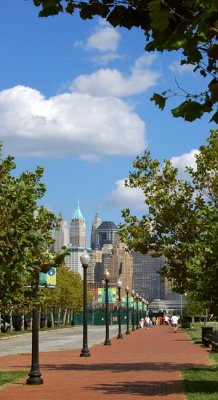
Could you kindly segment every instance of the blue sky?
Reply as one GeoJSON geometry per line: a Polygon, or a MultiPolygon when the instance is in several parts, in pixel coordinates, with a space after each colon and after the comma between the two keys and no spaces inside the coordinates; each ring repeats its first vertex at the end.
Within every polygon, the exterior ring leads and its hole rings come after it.
{"type": "Polygon", "coordinates": [[[193,165],[195,152],[208,136],[213,125],[209,123],[209,115],[192,123],[173,118],[170,112],[182,99],[173,98],[165,110],[161,111],[149,100],[153,92],[160,92],[169,88],[176,91],[175,78],[185,90],[197,92],[206,85],[204,79],[190,69],[178,66],[179,53],[149,54],[144,52],[145,40],[144,33],[136,28],[130,31],[123,29],[115,29],[98,18],[85,21],[81,20],[78,15],[61,15],[49,18],[38,18],[38,9],[32,6],[32,1],[21,0],[13,2],[4,2],[1,8],[0,25],[1,74],[0,81],[0,139],[3,143],[3,154],[15,156],[18,172],[25,170],[34,170],[37,165],[42,165],[45,169],[43,182],[47,185],[47,192],[42,203],[56,213],[62,212],[63,218],[69,222],[75,210],[77,201],[86,220],[88,239],[95,212],[99,213],[102,220],[111,220],[117,223],[121,222],[121,208],[129,207],[135,212],[143,209],[143,198],[140,193],[123,187],[123,182],[132,168],[132,162],[137,155],[142,155],[146,147],[150,149],[152,156],[160,160],[171,159],[180,170],[186,165],[193,165]]]}

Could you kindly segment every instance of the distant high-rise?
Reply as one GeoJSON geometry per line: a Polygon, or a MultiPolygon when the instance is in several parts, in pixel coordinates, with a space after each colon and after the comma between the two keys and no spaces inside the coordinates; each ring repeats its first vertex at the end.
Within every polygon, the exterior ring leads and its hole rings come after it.
{"type": "Polygon", "coordinates": [[[148,254],[142,254],[138,252],[133,252],[133,286],[136,292],[150,302],[156,299],[164,299],[164,283],[159,273],[160,269],[164,266],[164,260],[163,256],[154,258],[148,254]]]}
{"type": "Polygon", "coordinates": [[[86,248],[86,225],[85,220],[80,210],[79,205],[79,201],[77,204],[77,208],[74,213],[73,217],[71,221],[70,232],[70,242],[73,248],[74,247],[86,248]]]}
{"type": "Polygon", "coordinates": [[[101,250],[104,245],[104,244],[111,243],[109,244],[114,244],[116,239],[116,233],[118,229],[118,227],[113,223],[115,222],[108,221],[104,221],[98,226],[95,232],[96,237],[95,248],[101,250]]]}
{"type": "Polygon", "coordinates": [[[91,247],[92,249],[96,249],[97,248],[96,245],[96,230],[100,225],[102,221],[101,220],[98,213],[96,213],[95,217],[92,224],[91,237],[91,247]]]}
{"type": "Polygon", "coordinates": [[[60,223],[59,230],[58,228],[55,232],[55,239],[54,248],[54,252],[58,253],[60,252],[62,247],[65,246],[67,247],[68,245],[69,240],[68,239],[68,226],[67,221],[62,220],[60,223]]]}

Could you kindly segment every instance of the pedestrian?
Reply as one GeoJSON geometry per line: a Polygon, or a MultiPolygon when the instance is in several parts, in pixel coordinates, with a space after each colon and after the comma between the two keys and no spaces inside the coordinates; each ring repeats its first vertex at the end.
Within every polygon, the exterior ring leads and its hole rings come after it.
{"type": "Polygon", "coordinates": [[[142,316],[139,322],[140,327],[143,329],[144,327],[145,321],[143,317],[142,316]]]}
{"type": "Polygon", "coordinates": [[[179,318],[179,317],[174,313],[171,318],[171,323],[175,334],[177,331],[178,324],[179,318]]]}
{"type": "Polygon", "coordinates": [[[151,320],[149,316],[146,316],[145,321],[146,329],[149,329],[151,325],[151,320]]]}

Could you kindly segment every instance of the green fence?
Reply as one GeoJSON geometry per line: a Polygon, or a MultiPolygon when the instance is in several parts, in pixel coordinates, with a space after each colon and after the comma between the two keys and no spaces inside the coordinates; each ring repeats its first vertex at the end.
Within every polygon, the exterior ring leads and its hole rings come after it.
{"type": "MultiPolygon", "coordinates": [[[[89,325],[105,325],[105,310],[89,310],[87,316],[87,321],[89,325]]],[[[109,324],[112,325],[117,325],[118,321],[118,315],[117,311],[110,311],[109,314],[109,324]]],[[[74,316],[72,323],[74,325],[82,325],[83,321],[83,314],[82,312],[80,313],[75,313],[74,316]]],[[[127,316],[126,311],[122,310],[121,311],[121,325],[125,325],[127,321],[127,316]]],[[[131,312],[129,312],[129,323],[131,323],[131,312]]]]}

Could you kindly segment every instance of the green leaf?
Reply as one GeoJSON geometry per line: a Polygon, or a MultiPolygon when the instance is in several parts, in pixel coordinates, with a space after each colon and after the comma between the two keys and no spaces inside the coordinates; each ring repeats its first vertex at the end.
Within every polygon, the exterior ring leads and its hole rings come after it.
{"type": "Polygon", "coordinates": [[[167,98],[162,96],[163,95],[157,94],[159,93],[154,93],[152,97],[151,96],[151,101],[154,101],[157,106],[162,110],[164,109],[167,98]]]}
{"type": "Polygon", "coordinates": [[[187,100],[184,102],[178,107],[171,110],[174,117],[179,118],[177,117],[181,117],[188,121],[193,121],[197,118],[201,118],[204,113],[206,112],[210,112],[212,109],[212,104],[208,102],[203,104],[191,100],[187,100]]]}

